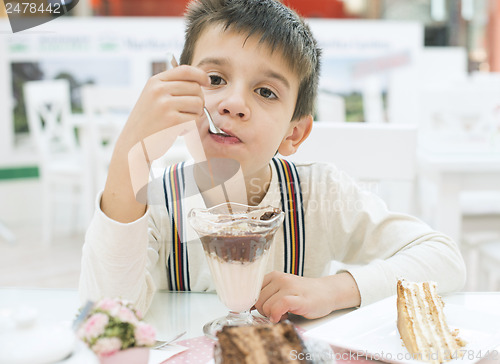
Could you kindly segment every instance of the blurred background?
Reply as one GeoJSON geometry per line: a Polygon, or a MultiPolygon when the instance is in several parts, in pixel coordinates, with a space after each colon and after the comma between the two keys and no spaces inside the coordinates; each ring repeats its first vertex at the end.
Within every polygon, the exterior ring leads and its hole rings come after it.
{"type": "MultiPolygon", "coordinates": [[[[435,228],[448,234],[458,242],[468,265],[467,290],[500,290],[500,0],[288,0],[283,2],[308,19],[324,55],[318,99],[315,111],[315,132],[293,160],[318,159],[334,163],[386,200],[390,208],[416,215],[435,228]]],[[[182,16],[188,0],[81,0],[68,14],[34,28],[12,34],[5,6],[0,8],[0,286],[77,288],[80,259],[85,230],[93,212],[96,194],[103,186],[113,145],[144,84],[150,76],[165,69],[166,51],[179,56],[182,48],[184,27],[182,16]]],[[[180,138],[174,147],[155,165],[160,168],[188,156],[180,138]]]]}

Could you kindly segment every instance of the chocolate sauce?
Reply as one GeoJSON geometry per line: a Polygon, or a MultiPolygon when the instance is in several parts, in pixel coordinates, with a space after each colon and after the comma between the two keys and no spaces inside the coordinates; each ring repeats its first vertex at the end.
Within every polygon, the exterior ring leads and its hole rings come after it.
{"type": "Polygon", "coordinates": [[[210,255],[215,254],[217,257],[226,262],[252,262],[260,257],[265,251],[269,249],[273,239],[274,234],[260,235],[248,233],[248,235],[208,235],[201,237],[201,242],[206,253],[210,255]]]}
{"type": "Polygon", "coordinates": [[[260,218],[260,220],[267,221],[265,220],[269,220],[278,215],[280,215],[279,214],[281,210],[277,209],[272,210],[274,211],[268,211],[263,214],[260,218]]]}

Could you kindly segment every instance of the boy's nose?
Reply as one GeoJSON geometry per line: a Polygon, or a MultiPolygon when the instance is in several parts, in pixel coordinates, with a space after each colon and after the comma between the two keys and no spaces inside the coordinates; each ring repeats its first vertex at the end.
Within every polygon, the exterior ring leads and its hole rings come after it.
{"type": "Polygon", "coordinates": [[[250,116],[250,109],[244,97],[239,93],[233,93],[223,100],[218,106],[218,110],[221,115],[226,115],[244,120],[248,120],[250,116]]]}

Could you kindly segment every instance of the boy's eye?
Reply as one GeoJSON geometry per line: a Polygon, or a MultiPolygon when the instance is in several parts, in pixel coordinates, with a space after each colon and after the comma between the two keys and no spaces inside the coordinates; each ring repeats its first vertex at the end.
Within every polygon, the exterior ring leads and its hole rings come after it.
{"type": "Polygon", "coordinates": [[[217,75],[210,75],[209,78],[210,76],[211,85],[216,86],[222,85],[226,83],[225,82],[223,78],[217,75]]]}
{"type": "Polygon", "coordinates": [[[265,88],[261,87],[263,88],[258,88],[256,91],[259,95],[265,98],[272,99],[278,98],[277,97],[277,96],[274,92],[267,88],[265,88]]]}

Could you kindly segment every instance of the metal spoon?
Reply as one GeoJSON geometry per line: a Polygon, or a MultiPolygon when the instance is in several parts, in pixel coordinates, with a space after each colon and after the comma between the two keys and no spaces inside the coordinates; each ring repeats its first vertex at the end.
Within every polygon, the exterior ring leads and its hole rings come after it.
{"type": "Polygon", "coordinates": [[[150,348],[153,349],[160,349],[172,343],[177,340],[188,332],[185,331],[178,334],[172,338],[168,340],[164,341],[156,341],[154,345],[150,348]]]}
{"type": "MultiPolygon", "coordinates": [[[[209,124],[209,129],[211,133],[225,136],[229,136],[230,135],[226,133],[217,127],[213,121],[213,120],[209,112],[205,106],[204,108],[204,112],[208,120],[209,124]]],[[[169,53],[168,55],[167,53],[167,70],[178,66],[178,63],[174,55],[169,53]]]]}
{"type": "Polygon", "coordinates": [[[94,305],[93,301],[88,300],[81,310],[77,317],[74,320],[72,324],[72,328],[75,332],[77,331],[92,309],[94,305]]]}

